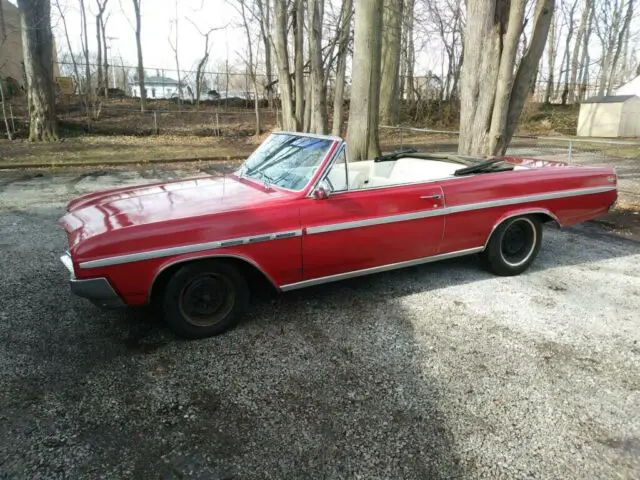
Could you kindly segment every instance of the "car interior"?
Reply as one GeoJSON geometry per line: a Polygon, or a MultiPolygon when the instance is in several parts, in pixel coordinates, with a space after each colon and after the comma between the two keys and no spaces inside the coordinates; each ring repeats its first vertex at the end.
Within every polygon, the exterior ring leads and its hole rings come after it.
{"type": "Polygon", "coordinates": [[[439,154],[417,154],[412,151],[402,151],[378,157],[372,160],[347,163],[348,175],[348,189],[345,167],[345,155],[343,151],[326,176],[331,188],[334,192],[349,190],[355,190],[395,185],[433,181],[471,174],[504,171],[523,168],[509,164],[499,159],[485,160],[455,155],[439,154]]]}

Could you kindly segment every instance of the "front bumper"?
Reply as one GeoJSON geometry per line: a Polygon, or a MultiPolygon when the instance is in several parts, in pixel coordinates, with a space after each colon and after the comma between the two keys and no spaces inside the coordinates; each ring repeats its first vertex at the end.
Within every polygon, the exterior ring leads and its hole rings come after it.
{"type": "Polygon", "coordinates": [[[83,279],[76,279],[74,274],[72,261],[69,254],[67,252],[59,258],[71,274],[70,283],[70,288],[73,293],[78,296],[89,300],[97,306],[113,308],[126,306],[125,304],[113,288],[107,279],[103,277],[81,280],[83,279]]]}

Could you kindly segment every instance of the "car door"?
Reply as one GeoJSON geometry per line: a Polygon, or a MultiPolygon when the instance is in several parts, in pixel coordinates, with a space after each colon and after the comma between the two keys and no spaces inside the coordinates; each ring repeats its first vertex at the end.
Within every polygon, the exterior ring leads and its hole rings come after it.
{"type": "Polygon", "coordinates": [[[334,191],[326,198],[317,199],[310,197],[304,198],[300,211],[303,233],[303,279],[308,280],[428,257],[437,254],[444,232],[444,217],[440,212],[444,206],[443,193],[439,183],[430,183],[390,186],[367,189],[334,191]]]}

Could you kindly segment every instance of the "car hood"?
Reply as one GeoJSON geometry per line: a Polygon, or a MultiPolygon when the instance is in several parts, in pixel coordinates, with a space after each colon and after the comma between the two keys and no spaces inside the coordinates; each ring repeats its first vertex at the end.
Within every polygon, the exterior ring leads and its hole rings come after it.
{"type": "Polygon", "coordinates": [[[274,189],[266,190],[261,185],[231,176],[224,177],[203,177],[115,189],[87,194],[74,200],[67,205],[67,213],[61,218],[60,222],[70,236],[70,244],[74,244],[83,239],[107,232],[135,226],[250,208],[272,202],[276,202],[291,197],[291,193],[274,189]]]}

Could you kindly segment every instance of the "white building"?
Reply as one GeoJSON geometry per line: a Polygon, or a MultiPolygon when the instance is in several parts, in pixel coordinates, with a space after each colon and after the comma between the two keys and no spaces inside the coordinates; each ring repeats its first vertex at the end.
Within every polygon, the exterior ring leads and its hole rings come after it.
{"type": "Polygon", "coordinates": [[[616,95],[631,95],[640,96],[640,75],[635,78],[622,86],[616,90],[616,95]]]}
{"type": "Polygon", "coordinates": [[[614,96],[594,97],[585,100],[581,103],[578,122],[577,135],[587,137],[640,137],[640,97],[633,95],[618,95],[614,96]]]}
{"type": "MultiPolygon", "coordinates": [[[[184,99],[185,92],[185,88],[183,84],[179,89],[178,81],[168,77],[158,75],[145,78],[146,98],[153,99],[167,99],[180,97],[184,99]]],[[[132,97],[140,97],[141,90],[139,82],[135,81],[135,82],[130,83],[132,97]]]]}

